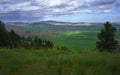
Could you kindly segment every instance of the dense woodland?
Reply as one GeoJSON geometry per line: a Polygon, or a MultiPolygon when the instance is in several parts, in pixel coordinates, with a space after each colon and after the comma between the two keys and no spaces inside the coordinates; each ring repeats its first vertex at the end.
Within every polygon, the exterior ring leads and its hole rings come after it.
{"type": "Polygon", "coordinates": [[[1,20],[0,23],[0,47],[7,47],[12,49],[13,48],[33,48],[37,49],[44,48],[51,48],[55,45],[52,44],[54,43],[47,40],[43,40],[37,37],[30,37],[32,36],[27,37],[21,36],[17,34],[16,34],[14,30],[12,30],[8,32],[6,29],[5,25],[1,20]]]}

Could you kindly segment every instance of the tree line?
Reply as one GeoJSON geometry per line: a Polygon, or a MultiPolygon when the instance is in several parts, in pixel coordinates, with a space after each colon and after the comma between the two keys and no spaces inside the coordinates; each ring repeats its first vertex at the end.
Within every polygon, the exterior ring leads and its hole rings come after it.
{"type": "Polygon", "coordinates": [[[20,35],[16,34],[14,30],[12,30],[8,32],[6,29],[5,25],[1,20],[0,22],[0,47],[7,47],[12,49],[13,48],[33,48],[37,49],[46,48],[53,48],[54,46],[53,42],[52,42],[48,40],[43,40],[37,37],[30,37],[32,36],[26,37],[22,36],[22,38],[20,35]]]}

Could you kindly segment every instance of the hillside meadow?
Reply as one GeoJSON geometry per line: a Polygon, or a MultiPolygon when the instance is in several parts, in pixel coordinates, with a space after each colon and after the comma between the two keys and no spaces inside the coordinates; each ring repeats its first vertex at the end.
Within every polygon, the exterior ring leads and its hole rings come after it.
{"type": "Polygon", "coordinates": [[[0,75],[120,75],[120,54],[118,53],[108,53],[102,52],[104,53],[100,53],[97,51],[76,51],[72,50],[68,51],[61,51],[53,49],[45,50],[35,50],[15,49],[9,50],[11,49],[1,48],[0,51],[0,75]]]}

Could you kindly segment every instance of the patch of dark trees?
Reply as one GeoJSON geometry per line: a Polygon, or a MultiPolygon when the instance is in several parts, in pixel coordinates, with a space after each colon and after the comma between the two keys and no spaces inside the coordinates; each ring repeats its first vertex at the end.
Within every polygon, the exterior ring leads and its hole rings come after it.
{"type": "Polygon", "coordinates": [[[20,35],[16,34],[14,30],[12,30],[8,32],[6,29],[5,25],[1,20],[0,22],[0,47],[7,47],[11,49],[16,48],[25,48],[29,49],[33,48],[37,49],[48,48],[53,48],[54,46],[53,42],[52,42],[48,40],[43,40],[38,37],[30,37],[32,36],[26,37],[22,36],[22,38],[20,35]]]}

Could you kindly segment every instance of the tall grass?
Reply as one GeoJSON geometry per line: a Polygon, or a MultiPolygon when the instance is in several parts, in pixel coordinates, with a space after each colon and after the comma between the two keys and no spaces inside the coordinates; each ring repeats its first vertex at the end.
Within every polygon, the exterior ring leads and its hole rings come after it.
{"type": "Polygon", "coordinates": [[[70,51],[66,51],[48,50],[32,50],[16,49],[12,50],[6,49],[0,49],[0,75],[120,75],[120,54],[118,53],[98,53],[97,51],[93,52],[89,52],[85,51],[81,52],[70,51]]]}

